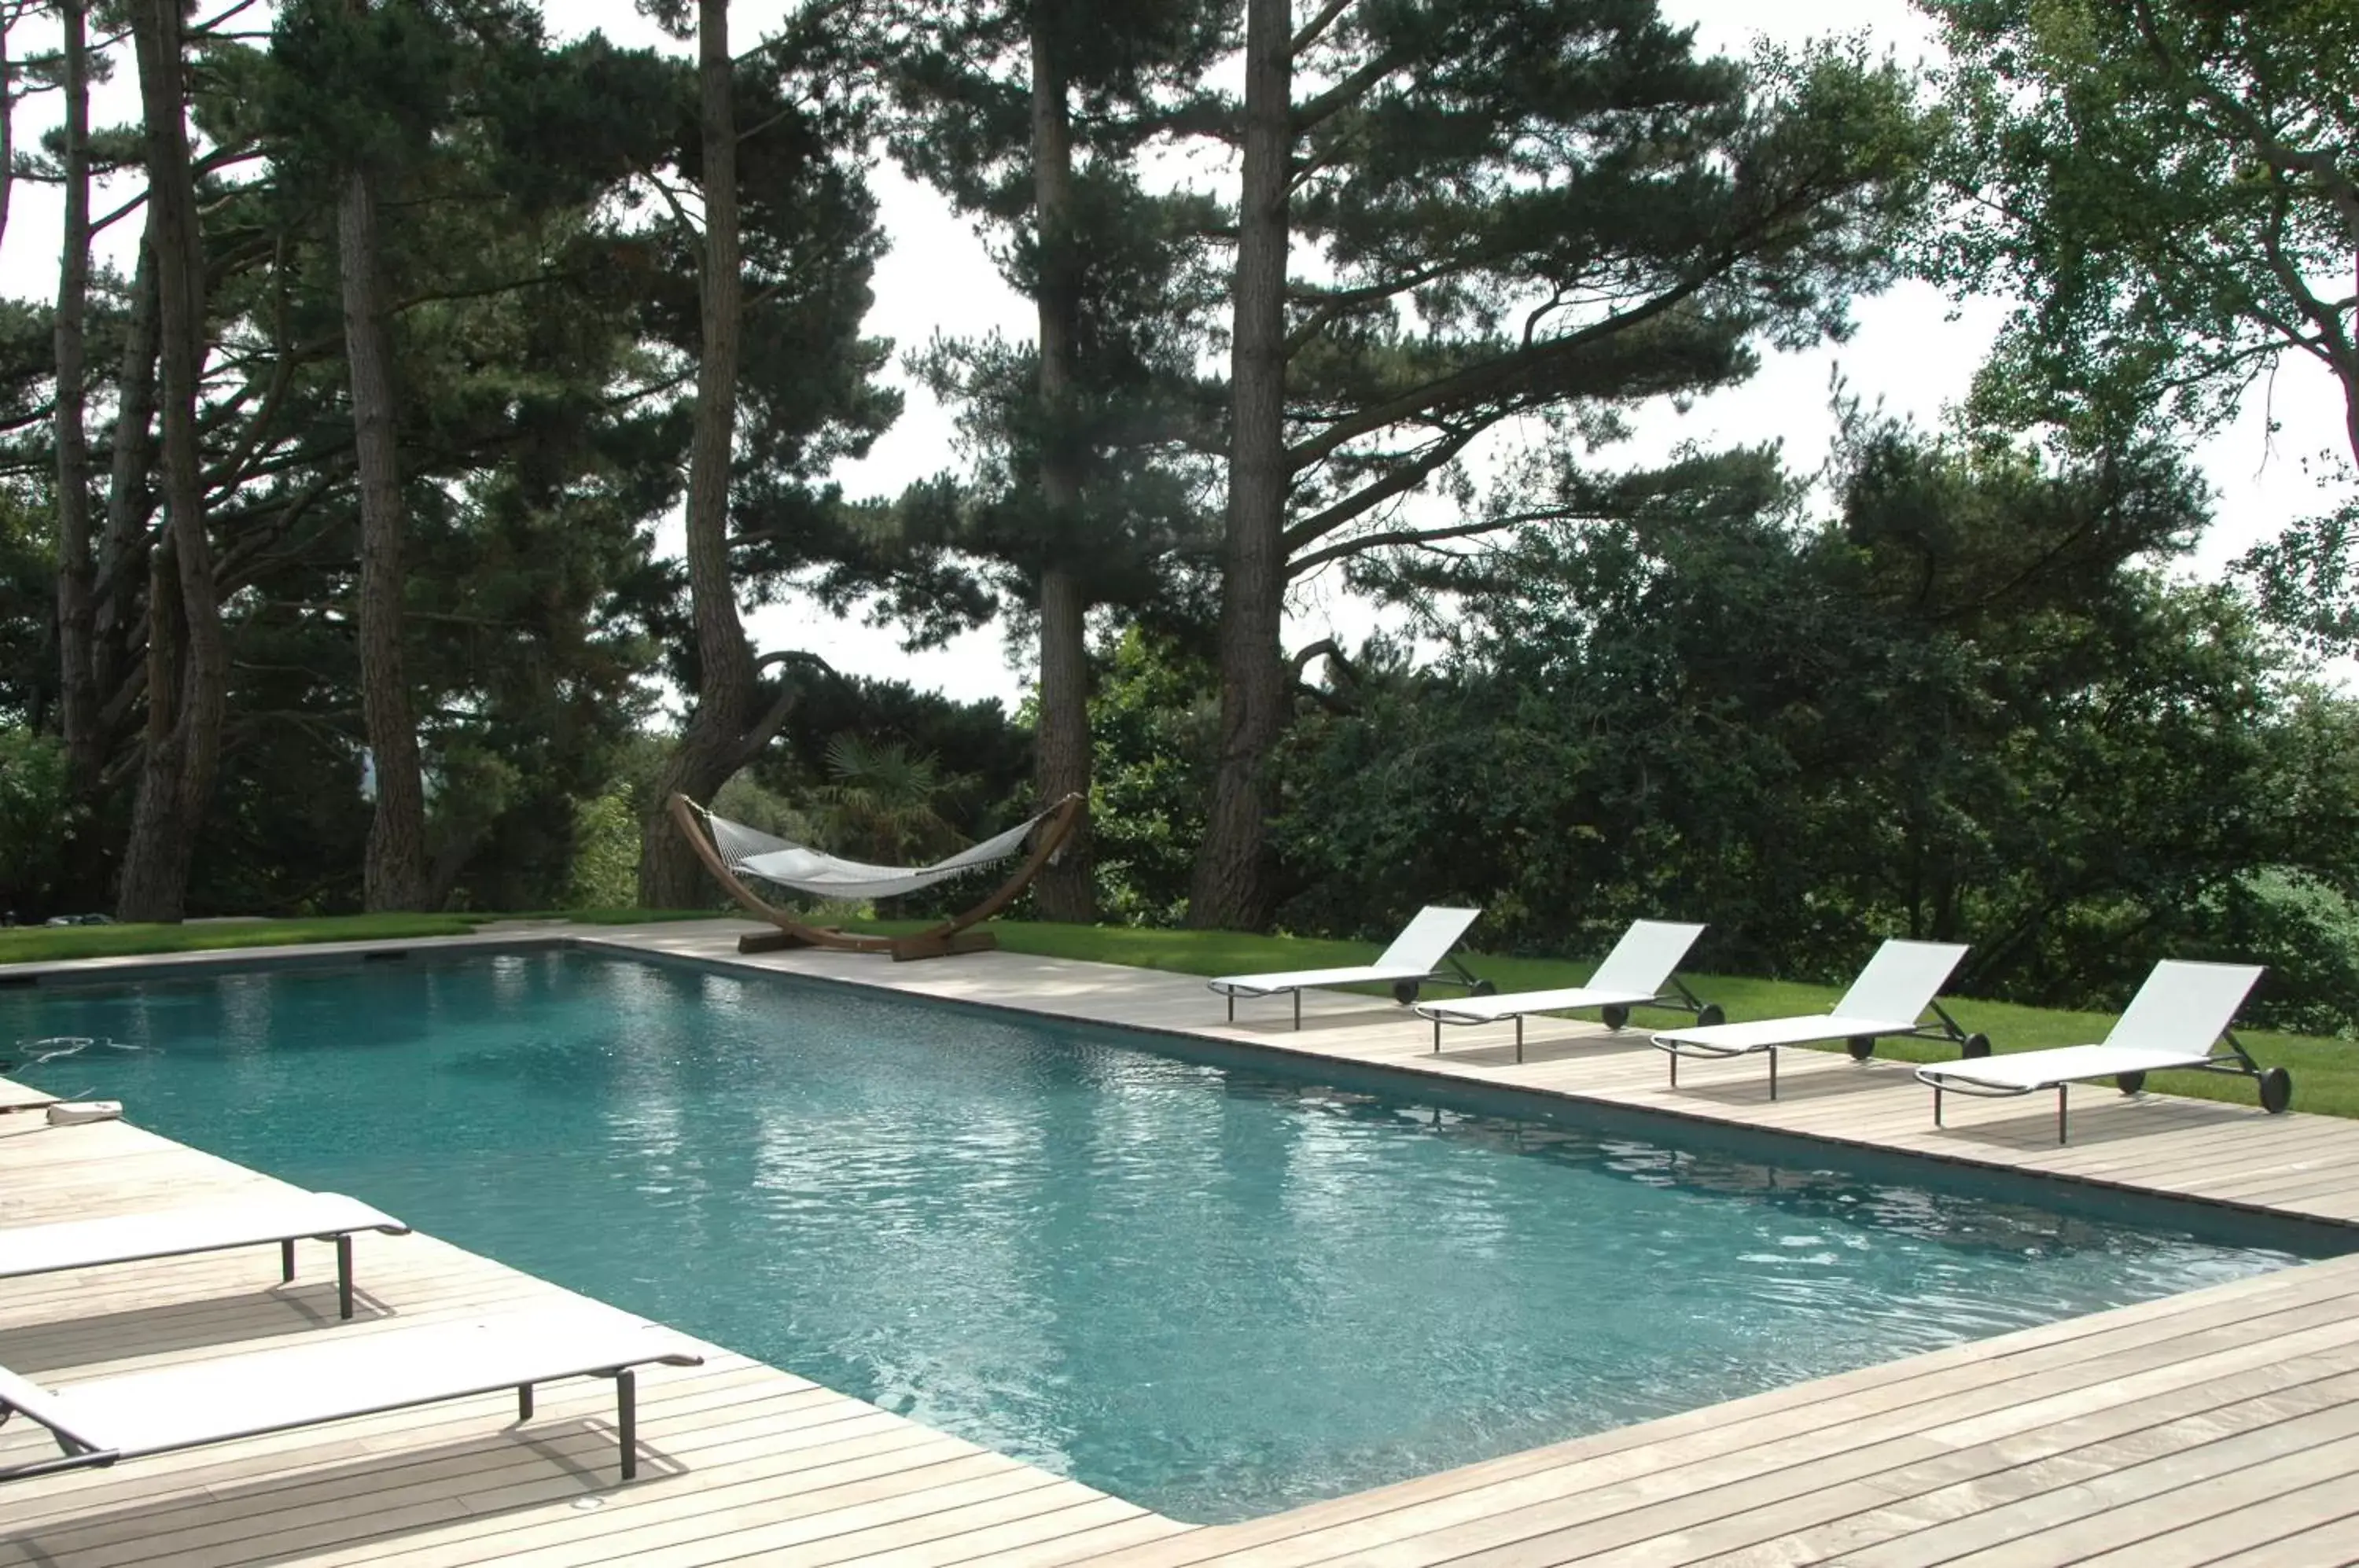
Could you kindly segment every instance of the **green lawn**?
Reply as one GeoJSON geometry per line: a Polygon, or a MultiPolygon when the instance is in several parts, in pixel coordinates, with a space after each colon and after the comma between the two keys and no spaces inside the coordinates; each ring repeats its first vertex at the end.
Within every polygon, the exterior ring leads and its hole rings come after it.
{"type": "MultiPolygon", "coordinates": [[[[420,939],[462,934],[502,916],[472,914],[427,916],[388,915],[214,924],[0,929],[0,964],[339,941],[420,939]]],[[[1007,951],[1207,975],[1367,962],[1380,950],[1372,943],[1227,933],[1001,922],[992,927],[1007,951]]],[[[2298,1109],[2359,1117],[2359,1049],[2350,1042],[2256,1031],[2239,1035],[2263,1065],[2284,1065],[2294,1074],[2298,1109]]],[[[1964,1029],[1988,1034],[2000,1052],[2101,1040],[2114,1020],[2108,1016],[2038,1009],[2001,1003],[1962,1000],[1945,1005],[1964,1029]]],[[[1827,1010],[1840,988],[1734,976],[1689,975],[1690,986],[1734,1020],[1827,1010]]],[[[1588,963],[1472,955],[1469,965],[1505,992],[1580,984],[1592,969],[1588,963]]],[[[2251,1104],[2253,1084],[2221,1074],[2158,1074],[2152,1088],[2251,1104]]],[[[600,925],[705,917],[699,912],[582,911],[564,918],[600,925]]],[[[1920,1061],[1949,1059],[1953,1051],[1932,1041],[1879,1041],[1881,1056],[1920,1061]]],[[[890,922],[868,929],[920,930],[924,922],[890,922]]]]}
{"type": "Polygon", "coordinates": [[[139,924],[57,928],[32,926],[0,929],[0,964],[35,963],[264,946],[353,941],[419,939],[468,934],[476,923],[469,918],[442,915],[378,915],[293,920],[195,923],[183,925],[139,924]]]}
{"type": "Polygon", "coordinates": [[[424,939],[468,934],[492,920],[528,919],[565,920],[592,924],[620,924],[711,917],[704,911],[601,910],[508,915],[470,913],[368,915],[166,925],[132,924],[84,927],[15,927],[0,929],[0,964],[31,963],[322,942],[424,939]]]}

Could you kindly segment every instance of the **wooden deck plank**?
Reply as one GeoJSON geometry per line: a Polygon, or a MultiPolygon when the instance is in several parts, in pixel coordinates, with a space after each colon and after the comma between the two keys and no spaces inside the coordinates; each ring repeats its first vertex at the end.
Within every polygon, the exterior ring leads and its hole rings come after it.
{"type": "MultiPolygon", "coordinates": [[[[1628,1564],[1689,1562],[1818,1526],[1888,1499],[1868,1483],[1873,1476],[2017,1476],[2025,1475],[2042,1449],[2017,1443],[2010,1452],[1947,1452],[1919,1433],[1912,1438],[1867,1443],[1836,1450],[1824,1444],[1772,1444],[1745,1454],[1738,1464],[1673,1466],[1604,1486],[1549,1496],[1517,1508],[1487,1512],[1477,1521],[1333,1552],[1333,1541],[1304,1542],[1237,1559],[1257,1564],[1345,1562],[1379,1568],[1450,1563],[1454,1568],[1515,1568],[1592,1559],[1628,1564]]],[[[2092,1431],[2147,1422],[2153,1410],[2104,1411],[2098,1419],[2047,1436],[2044,1446],[2067,1451],[2082,1446],[2092,1431]]],[[[2243,1420],[2256,1428],[2281,1426],[2284,1410],[2254,1403],[2243,1420]]],[[[2086,1474],[2103,1468],[2084,1457],[2066,1460],[2086,1474]]],[[[2213,1427],[2224,1422],[2217,1409],[2203,1413],[2213,1427]]]]}
{"type": "MultiPolygon", "coordinates": [[[[2150,1461],[2065,1475],[2038,1473],[2006,1477],[2008,1492],[2041,1488],[1980,1506],[1971,1514],[1845,1553],[1843,1562],[1857,1568],[1931,1568],[1937,1564],[1979,1561],[1985,1564],[2032,1558],[2053,1560],[2053,1551],[2029,1542],[2115,1509],[2138,1507],[2180,1518],[2181,1495],[2194,1485],[2235,1475],[2258,1463],[2311,1452],[2322,1462],[2346,1468],[2359,1460],[2359,1409],[2344,1405],[2181,1450],[2150,1461]]],[[[2078,1550],[2084,1556],[2106,1544],[2102,1535],[2078,1550]]],[[[2190,1507],[2187,1517],[2199,1520],[2211,1517],[2190,1507]]]]}
{"type": "Polygon", "coordinates": [[[2143,1568],[2201,1563],[2212,1557],[2254,1545],[2256,1533],[2289,1534],[2347,1516],[2359,1507],[2349,1482],[2348,1467],[2359,1454],[2359,1445],[2348,1443],[2307,1451],[2171,1489],[2164,1497],[2099,1513],[1961,1561],[1983,1568],[2046,1568],[2052,1564],[2113,1562],[2118,1568],[2135,1553],[2143,1568]],[[2339,1478],[2322,1483],[2314,1478],[2329,1469],[2339,1478]]]}
{"type": "MultiPolygon", "coordinates": [[[[2118,1346],[2087,1345],[2101,1354],[2049,1357],[2030,1379],[1983,1382],[1935,1377],[1837,1393],[1814,1409],[1718,1407],[1719,1421],[1701,1429],[1682,1417],[1535,1453],[1550,1462],[1535,1465],[1525,1456],[1473,1467],[1174,1543],[1138,1559],[1136,1568],[1201,1561],[1277,1562],[1343,1560],[1394,1541],[1438,1534],[1463,1545],[1461,1527],[1500,1517],[1534,1502],[1553,1506],[1571,1503],[1600,1518],[1666,1486],[1679,1493],[1777,1471],[1791,1461],[1851,1454],[1877,1442],[1939,1430],[1979,1408],[2004,1410],[2019,1396],[2071,1385],[2096,1392],[2090,1403],[2105,1408],[2111,1384],[2136,1375],[2135,1367],[2176,1368],[2209,1351],[2213,1358],[2200,1372],[2147,1376],[2147,1397],[2168,1399],[2174,1388],[2211,1376],[2242,1376],[2264,1389],[2303,1378],[2267,1355],[2222,1355],[2217,1323],[2185,1334],[2147,1337],[2118,1346]],[[1285,1551],[1265,1554],[1251,1548],[1283,1543],[1285,1551]],[[1624,1443],[1622,1439],[1652,1435],[1656,1441],[1624,1443]]],[[[2348,1309],[2347,1298],[2319,1305],[2319,1326],[2334,1329],[2348,1309]]],[[[1951,1445],[1933,1441],[1930,1451],[1945,1454],[1951,1445]]],[[[2169,1330],[2173,1319],[2146,1325],[2169,1330]]],[[[2353,1344],[2347,1332],[2333,1343],[2353,1344]]]]}
{"type": "MultiPolygon", "coordinates": [[[[1912,1541],[1922,1519],[1968,1508],[1977,1519],[2028,1499],[2053,1511],[2057,1497],[2076,1504],[2089,1486],[2125,1473],[2145,1457],[2201,1448],[2237,1432],[2290,1445],[2309,1440],[2293,1427],[2294,1417],[2313,1413],[2332,1417],[2342,1431],[2359,1419],[2347,1385],[2331,1393],[2318,1384],[2197,1410],[2159,1423],[2142,1424],[2169,1402],[2103,1410],[2021,1440],[1963,1450],[1931,1462],[1843,1478],[1841,1467],[1799,1467],[1781,1477],[1787,1495],[1742,1509],[1727,1506],[1751,1500],[1732,1491],[1616,1521],[1620,1545],[1594,1560],[1630,1568],[1756,1552],[1781,1546],[1841,1544],[1844,1561],[1868,1560],[1864,1548],[1901,1536],[1912,1541]],[[1894,1492],[1913,1489],[1908,1503],[1894,1505],[1894,1492]],[[1812,1530],[1828,1532],[1810,1542],[1812,1530]]],[[[1464,1560],[1463,1568],[1525,1563],[1588,1561],[1605,1541],[1593,1531],[1579,1541],[1565,1536],[1523,1543],[1517,1552],[1464,1560]]],[[[2198,1390],[2181,1403],[2217,1398],[2212,1390],[2198,1390]]],[[[2223,1452],[2214,1462],[2226,1466],[2245,1462],[2223,1452]]]]}
{"type": "Polygon", "coordinates": [[[2339,1519],[2288,1536],[2272,1536],[2249,1549],[2212,1558],[2208,1568],[2316,1568],[2329,1564],[2346,1565],[2359,1562],[2359,1515],[2348,1515],[2339,1519]]]}

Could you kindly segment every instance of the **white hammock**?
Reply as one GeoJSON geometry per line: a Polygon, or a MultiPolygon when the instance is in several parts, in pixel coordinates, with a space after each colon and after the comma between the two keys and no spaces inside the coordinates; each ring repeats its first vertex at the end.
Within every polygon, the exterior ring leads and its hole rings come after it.
{"type": "Polygon", "coordinates": [[[900,867],[875,865],[837,857],[705,812],[704,816],[722,859],[731,871],[821,897],[850,899],[886,898],[918,891],[1012,856],[1021,848],[1035,826],[1053,812],[1047,812],[927,867],[900,867]]]}

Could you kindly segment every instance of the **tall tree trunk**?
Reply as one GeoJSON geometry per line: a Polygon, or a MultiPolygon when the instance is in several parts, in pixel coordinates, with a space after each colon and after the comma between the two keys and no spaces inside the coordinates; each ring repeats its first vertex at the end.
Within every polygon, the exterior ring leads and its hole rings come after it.
{"type": "MultiPolygon", "coordinates": [[[[1072,230],[1073,153],[1065,74],[1059,60],[1050,5],[1033,6],[1031,49],[1035,215],[1040,258],[1037,302],[1040,356],[1038,378],[1044,432],[1039,475],[1043,501],[1050,516],[1050,552],[1039,580],[1039,698],[1036,734],[1036,776],[1043,806],[1091,789],[1092,750],[1088,712],[1086,636],[1087,591],[1080,574],[1056,557],[1081,522],[1082,485],[1071,434],[1081,295],[1080,260],[1072,230]]],[[[1084,822],[1053,866],[1044,867],[1034,887],[1038,909],[1049,920],[1085,923],[1095,920],[1094,880],[1084,822]]]]}
{"type": "Polygon", "coordinates": [[[94,797],[105,755],[94,654],[94,577],[86,409],[86,328],[90,275],[89,81],[84,0],[58,0],[62,55],[64,219],[54,344],[57,386],[54,419],[58,490],[58,613],[61,723],[76,799],[87,802],[94,797]]]}
{"type": "Polygon", "coordinates": [[[154,505],[150,485],[153,460],[158,365],[160,347],[153,210],[151,206],[136,269],[117,385],[116,419],[112,439],[105,530],[99,546],[95,585],[93,670],[101,702],[107,708],[111,746],[120,689],[137,666],[137,636],[146,617],[142,591],[147,576],[147,533],[154,505]]]}
{"type": "Polygon", "coordinates": [[[16,65],[9,46],[13,28],[20,12],[14,4],[0,7],[0,239],[5,237],[13,201],[15,144],[13,117],[17,96],[15,88],[16,65]]]}
{"type": "Polygon", "coordinates": [[[141,90],[158,286],[162,363],[165,531],[151,557],[147,710],[144,755],[118,898],[122,920],[177,921],[183,916],[193,844],[212,789],[226,702],[227,661],[212,551],[203,519],[197,411],[203,343],[203,266],[184,103],[182,15],[179,0],[135,0],[132,17],[141,90]]]}
{"type": "Polygon", "coordinates": [[[1290,479],[1285,443],[1285,296],[1289,234],[1288,195],[1291,146],[1291,7],[1289,0],[1248,0],[1239,244],[1234,289],[1232,452],[1220,629],[1221,723],[1212,798],[1192,883],[1189,922],[1201,928],[1259,930],[1274,914],[1265,823],[1272,808],[1266,764],[1288,723],[1289,685],[1281,644],[1286,562],[1282,532],[1290,479]]]}
{"type": "Polygon", "coordinates": [[[370,170],[357,166],[346,175],[339,215],[342,288],[357,462],[361,540],[356,626],[364,726],[375,764],[377,793],[364,865],[364,907],[370,910],[415,910],[429,908],[422,781],[415,724],[404,671],[403,518],[389,335],[386,321],[375,192],[370,170]]]}
{"type": "Polygon", "coordinates": [[[699,0],[701,127],[705,225],[701,283],[701,343],[686,513],[686,553],[699,659],[695,709],[643,812],[638,895],[645,908],[690,908],[712,902],[713,896],[690,847],[679,840],[664,807],[675,791],[705,801],[767,743],[785,716],[782,705],[757,718],[759,674],[738,613],[729,550],[729,504],[742,326],[742,274],[734,122],[727,0],[699,0]]]}

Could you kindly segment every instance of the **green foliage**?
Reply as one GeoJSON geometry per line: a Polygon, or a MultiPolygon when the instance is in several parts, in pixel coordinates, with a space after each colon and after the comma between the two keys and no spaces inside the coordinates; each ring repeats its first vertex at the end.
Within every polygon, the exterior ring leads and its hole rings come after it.
{"type": "Polygon", "coordinates": [[[636,889],[639,832],[632,796],[620,789],[579,803],[573,825],[573,855],[566,902],[569,909],[608,909],[629,907],[636,889]]]}
{"type": "MultiPolygon", "coordinates": [[[[828,754],[843,736],[897,746],[908,755],[938,758],[966,785],[937,800],[937,808],[968,840],[985,837],[1029,813],[1020,803],[1031,769],[1029,733],[994,699],[962,703],[897,681],[851,677],[821,668],[806,676],[780,738],[754,769],[765,787],[808,814],[817,814],[811,796],[832,781],[828,754]]],[[[762,827],[763,822],[729,812],[734,819],[762,827]]]]}
{"type": "Polygon", "coordinates": [[[2147,452],[2050,468],[2003,448],[1946,449],[1893,430],[1858,431],[1844,469],[1841,521],[1816,528],[1794,522],[1768,460],[1740,456],[1697,467],[1629,528],[1552,530],[1451,566],[1399,569],[1388,585],[1405,604],[1448,593],[1455,617],[1428,624],[1451,656],[1421,670],[1378,653],[1341,694],[1347,714],[1311,720],[1288,759],[1280,836],[1299,879],[1289,918],[1307,927],[1375,934],[1430,900],[1484,903],[1495,940],[1544,952],[1590,946],[1640,914],[1707,920],[1707,964],[1812,976],[1847,974],[1883,935],[1970,941],[1967,991],[2081,1007],[2122,994],[2161,955],[2257,957],[2284,965],[2261,1007],[2310,1026],[2359,1018],[2359,993],[2323,954],[2337,930],[2322,905],[2257,893],[2260,866],[2308,886],[2353,887],[2359,820],[2347,702],[2288,683],[2288,664],[2233,592],[2175,583],[2145,563],[2179,547],[2202,521],[2201,492],[2173,463],[2147,452]]]}
{"type": "Polygon", "coordinates": [[[1216,202],[1196,193],[1151,191],[1137,174],[1139,147],[1201,92],[1201,78],[1225,43],[1227,6],[1201,0],[1146,0],[1120,6],[958,0],[951,4],[888,5],[884,71],[896,104],[887,142],[905,169],[991,225],[1001,272],[1013,288],[1059,318],[1069,352],[1060,391],[1045,396],[1039,347],[1000,336],[933,342],[912,363],[935,396],[958,410],[963,473],[915,484],[879,518],[871,550],[831,575],[824,587],[839,600],[883,589],[918,641],[989,619],[1005,603],[1020,617],[1038,610],[1043,573],[1063,572],[1090,605],[1164,606],[1194,583],[1177,558],[1209,535],[1219,400],[1199,367],[1216,352],[1214,326],[1227,301],[1212,239],[1225,223],[1216,202]],[[1035,92],[1047,91],[1047,111],[1071,140],[1064,206],[1045,218],[1037,208],[1035,92]],[[1052,496],[1043,473],[1051,467],[1064,493],[1052,496]]]}
{"type": "Polygon", "coordinates": [[[741,773],[723,786],[710,808],[716,813],[756,830],[797,843],[810,843],[814,830],[810,816],[784,797],[764,787],[749,775],[741,773]]]}
{"type": "Polygon", "coordinates": [[[1215,688],[1206,662],[1136,626],[1123,633],[1104,659],[1090,710],[1094,755],[1090,811],[1096,848],[1095,871],[1104,917],[1124,924],[1170,925],[1184,918],[1190,879],[1201,829],[1217,718],[1215,688]]]}
{"type": "Polygon", "coordinates": [[[2264,618],[2321,654],[2346,653],[2359,643],[2359,499],[2332,511],[2297,522],[2277,539],[2254,547],[2235,562],[2234,573],[2250,585],[2264,618]]]}
{"type": "Polygon", "coordinates": [[[13,488],[0,489],[0,724],[41,724],[53,702],[60,675],[47,629],[55,611],[56,569],[51,542],[45,535],[49,519],[13,488]]]}
{"type": "Polygon", "coordinates": [[[2216,956],[2266,956],[2270,972],[2256,1013],[2284,1028],[2315,1035],[2353,1038],[2359,1030],[2359,911],[2345,890],[2310,873],[2269,867],[2224,885],[2208,898],[2203,921],[2211,950],[2216,956]]]}
{"type": "Polygon", "coordinates": [[[1919,0],[1942,24],[1955,136],[1944,172],[1959,205],[1931,246],[1937,275],[1966,289],[2015,290],[2023,300],[1975,394],[1983,412],[2008,428],[2053,423],[2089,440],[2114,439],[2160,409],[2196,430],[2217,424],[2253,381],[2287,353],[2310,354],[2340,380],[2352,414],[2352,455],[2359,458],[2359,343],[2349,282],[2359,227],[2359,9],[2334,0],[2267,0],[2229,6],[2204,0],[1919,0]]]}
{"type": "Polygon", "coordinates": [[[73,800],[64,747],[52,738],[19,726],[0,725],[0,910],[28,917],[51,909],[69,874],[70,863],[83,848],[89,822],[73,800]]]}
{"type": "MultiPolygon", "coordinates": [[[[405,0],[354,9],[337,0],[299,0],[276,8],[266,49],[232,33],[208,38],[193,112],[221,162],[205,185],[209,313],[204,453],[233,673],[219,789],[199,847],[191,908],[197,913],[330,911],[357,906],[368,814],[355,789],[362,724],[350,615],[358,536],[334,217],[344,171],[364,161],[378,181],[405,482],[409,679],[430,791],[429,851],[434,896],[451,907],[549,907],[569,897],[579,805],[610,794],[664,676],[694,681],[680,572],[655,558],[655,530],[677,503],[688,440],[699,307],[694,240],[652,182],[692,177],[697,142],[693,64],[592,38],[554,48],[520,0],[405,0]]],[[[882,242],[855,156],[862,114],[822,35],[794,27],[741,59],[749,320],[735,543],[748,598],[766,598],[846,526],[826,471],[890,421],[898,399],[873,383],[886,349],[860,336],[870,270],[882,242]]],[[[46,726],[57,682],[50,638],[48,307],[8,304],[0,323],[0,716],[46,726]]],[[[124,501],[133,556],[103,575],[103,617],[116,626],[105,765],[119,778],[140,744],[137,632],[153,498],[135,468],[124,501]]],[[[90,345],[94,412],[116,397],[127,289],[101,276],[90,345]]],[[[95,898],[123,824],[106,813],[75,898],[95,898]]]]}
{"type": "Polygon", "coordinates": [[[898,743],[872,741],[846,733],[832,739],[826,753],[829,781],[816,794],[823,814],[822,832],[830,853],[882,865],[917,865],[940,858],[964,846],[965,840],[943,813],[949,800],[965,789],[971,781],[943,773],[933,756],[915,753],[898,743]]]}

